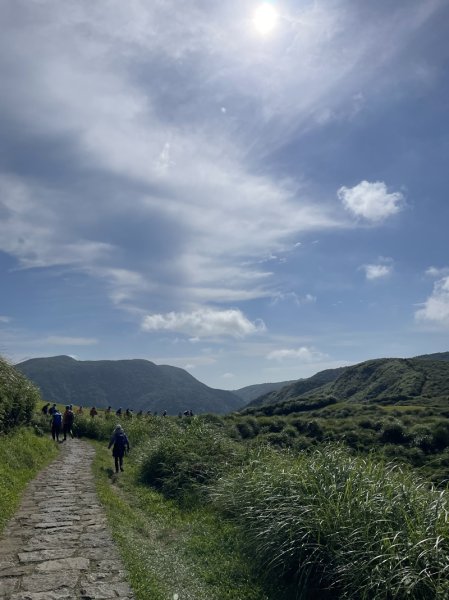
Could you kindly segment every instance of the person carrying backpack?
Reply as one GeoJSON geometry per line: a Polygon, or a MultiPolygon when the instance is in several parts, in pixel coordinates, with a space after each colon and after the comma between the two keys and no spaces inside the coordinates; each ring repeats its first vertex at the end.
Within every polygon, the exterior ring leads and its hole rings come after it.
{"type": "Polygon", "coordinates": [[[67,432],[73,440],[73,431],[72,431],[74,420],[74,414],[69,405],[68,404],[62,418],[63,432],[63,441],[66,441],[67,437],[67,432]]]}
{"type": "Polygon", "coordinates": [[[109,441],[108,450],[113,446],[112,455],[114,457],[115,465],[115,472],[118,473],[120,467],[120,471],[124,471],[123,464],[123,459],[125,452],[125,448],[129,453],[130,447],[129,442],[127,437],[121,425],[117,425],[109,441]]]}
{"type": "Polygon", "coordinates": [[[55,441],[60,442],[59,437],[61,430],[62,420],[62,416],[60,412],[56,409],[53,413],[52,415],[51,422],[51,429],[52,439],[55,441]]]}

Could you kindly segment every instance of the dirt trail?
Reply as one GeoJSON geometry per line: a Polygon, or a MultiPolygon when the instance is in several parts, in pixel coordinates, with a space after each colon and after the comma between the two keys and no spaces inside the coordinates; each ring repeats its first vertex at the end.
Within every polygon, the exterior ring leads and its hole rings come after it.
{"type": "Polygon", "coordinates": [[[0,541],[0,600],[52,600],[67,599],[100,600],[130,600],[134,598],[126,579],[126,574],[111,537],[104,512],[98,501],[91,466],[95,450],[86,442],[75,439],[62,444],[60,456],[29,484],[18,511],[8,524],[0,541]]]}

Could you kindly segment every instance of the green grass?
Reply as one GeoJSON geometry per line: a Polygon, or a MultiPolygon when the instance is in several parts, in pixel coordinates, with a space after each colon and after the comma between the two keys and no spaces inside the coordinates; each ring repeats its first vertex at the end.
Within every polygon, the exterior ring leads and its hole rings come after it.
{"type": "Polygon", "coordinates": [[[268,600],[280,597],[277,591],[267,592],[262,586],[251,566],[251,561],[242,554],[240,533],[234,524],[222,519],[207,506],[199,506],[193,510],[182,509],[177,502],[165,498],[158,492],[139,482],[139,468],[132,458],[125,458],[125,472],[116,477],[112,472],[112,458],[104,445],[95,442],[96,452],[94,467],[100,500],[105,507],[114,536],[129,574],[129,579],[138,600],[173,600],[177,595],[184,600],[268,600]]]}
{"type": "Polygon", "coordinates": [[[0,443],[2,460],[0,462],[0,531],[2,531],[6,523],[15,512],[18,506],[25,487],[30,480],[46,465],[57,456],[58,452],[57,446],[47,437],[37,436],[33,428],[19,428],[8,434],[0,436],[0,443]]]}
{"type": "Polygon", "coordinates": [[[337,446],[328,446],[297,456],[264,448],[238,472],[231,473],[217,484],[214,495],[215,502],[243,531],[254,560],[261,563],[274,576],[297,582],[298,598],[321,597],[330,588],[332,598],[367,600],[430,600],[449,597],[449,493],[435,489],[411,471],[370,457],[363,458],[337,446]],[[320,590],[309,596],[312,588],[320,590]]]}

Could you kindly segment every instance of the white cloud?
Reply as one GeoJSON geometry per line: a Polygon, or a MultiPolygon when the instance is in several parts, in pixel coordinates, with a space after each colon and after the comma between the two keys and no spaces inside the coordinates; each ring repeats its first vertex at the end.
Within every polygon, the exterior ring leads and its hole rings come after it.
{"type": "Polygon", "coordinates": [[[281,362],[285,360],[298,360],[306,362],[311,362],[320,361],[327,357],[326,355],[311,348],[309,348],[304,346],[296,349],[280,349],[272,351],[265,356],[269,360],[275,360],[281,362]]]}
{"type": "Polygon", "coordinates": [[[88,346],[97,344],[98,340],[94,338],[75,337],[59,336],[50,336],[43,339],[43,343],[47,345],[60,345],[67,346],[65,345],[78,346],[88,346]]]}
{"type": "Polygon", "coordinates": [[[11,322],[11,318],[7,316],[1,315],[0,316],[0,323],[9,323],[11,322]]]}
{"type": "Polygon", "coordinates": [[[192,369],[211,366],[216,363],[216,358],[213,356],[197,356],[193,355],[189,356],[176,356],[154,357],[147,358],[152,362],[159,365],[168,365],[175,366],[186,369],[192,369]]]}
{"type": "Polygon", "coordinates": [[[432,266],[425,271],[425,273],[427,276],[436,278],[440,277],[444,277],[445,275],[449,274],[449,267],[445,267],[439,268],[432,266]]]}
{"type": "Polygon", "coordinates": [[[142,322],[142,329],[145,331],[156,331],[161,330],[174,331],[201,338],[202,337],[219,336],[223,335],[237,337],[242,337],[266,330],[263,321],[250,322],[239,309],[218,310],[206,308],[202,308],[189,313],[181,312],[171,312],[164,314],[157,314],[147,315],[142,322]]]}
{"type": "Polygon", "coordinates": [[[419,321],[423,321],[432,322],[445,327],[449,326],[449,276],[447,276],[435,282],[432,293],[421,308],[415,312],[415,318],[419,321]]]}
{"type": "Polygon", "coordinates": [[[223,374],[220,376],[224,379],[232,379],[236,376],[234,374],[230,372],[227,372],[223,374]]]}
{"type": "Polygon", "coordinates": [[[272,297],[271,304],[275,305],[282,301],[290,301],[294,302],[298,306],[302,306],[302,305],[315,303],[317,299],[313,294],[308,293],[302,296],[299,295],[294,292],[276,292],[272,297]]]}
{"type": "Polygon", "coordinates": [[[85,268],[89,274],[105,280],[110,289],[109,296],[114,304],[120,305],[127,301],[134,299],[137,294],[150,289],[150,285],[141,273],[127,269],[120,268],[94,267],[85,268]]]}
{"type": "Polygon", "coordinates": [[[360,217],[373,222],[380,222],[402,210],[404,203],[404,195],[400,192],[396,192],[388,193],[385,182],[373,182],[363,181],[352,188],[342,187],[338,190],[337,195],[342,202],[345,208],[355,216],[360,217]]]}
{"type": "Polygon", "coordinates": [[[361,267],[365,270],[366,279],[371,280],[379,279],[387,277],[392,273],[393,268],[391,265],[379,264],[368,264],[361,267]]]}

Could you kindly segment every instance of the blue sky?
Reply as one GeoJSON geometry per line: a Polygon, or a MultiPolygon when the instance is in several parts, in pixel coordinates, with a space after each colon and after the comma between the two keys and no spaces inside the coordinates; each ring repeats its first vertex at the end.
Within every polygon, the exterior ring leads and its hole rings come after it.
{"type": "Polygon", "coordinates": [[[285,1],[266,4],[244,0],[175,2],[171,0],[72,0],[3,0],[0,5],[0,274],[0,353],[15,363],[30,357],[69,354],[82,360],[138,358],[181,367],[212,387],[235,389],[249,384],[303,378],[320,370],[382,356],[408,356],[449,350],[448,162],[449,152],[449,6],[445,0],[351,1],[347,0],[285,1]]]}

